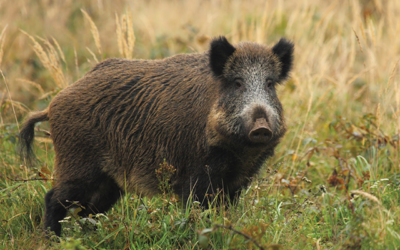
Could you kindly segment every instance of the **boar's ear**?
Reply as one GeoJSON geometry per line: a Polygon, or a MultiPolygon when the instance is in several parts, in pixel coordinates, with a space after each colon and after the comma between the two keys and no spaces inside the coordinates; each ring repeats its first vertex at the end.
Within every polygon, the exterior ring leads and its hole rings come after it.
{"type": "Polygon", "coordinates": [[[284,38],[281,38],[279,42],[273,46],[272,50],[274,54],[276,54],[282,64],[282,67],[281,72],[279,77],[282,81],[283,80],[288,77],[289,71],[291,70],[292,66],[293,58],[294,44],[284,38]]]}
{"type": "Polygon", "coordinates": [[[221,36],[221,37],[213,39],[210,45],[210,65],[213,72],[216,76],[218,76],[222,75],[225,65],[229,57],[234,53],[236,49],[230,44],[224,36],[221,36]]]}

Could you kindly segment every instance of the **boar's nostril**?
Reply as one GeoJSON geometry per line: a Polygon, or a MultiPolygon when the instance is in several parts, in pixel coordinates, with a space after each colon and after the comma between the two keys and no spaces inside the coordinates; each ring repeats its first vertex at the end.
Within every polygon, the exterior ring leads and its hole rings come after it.
{"type": "Polygon", "coordinates": [[[249,138],[252,142],[259,143],[267,143],[269,140],[272,134],[271,130],[265,127],[261,127],[259,128],[253,129],[249,134],[249,138]]]}
{"type": "Polygon", "coordinates": [[[252,142],[257,143],[267,143],[270,139],[272,135],[272,132],[268,124],[264,118],[259,118],[261,119],[257,119],[252,130],[251,130],[249,134],[249,138],[252,142]]]}

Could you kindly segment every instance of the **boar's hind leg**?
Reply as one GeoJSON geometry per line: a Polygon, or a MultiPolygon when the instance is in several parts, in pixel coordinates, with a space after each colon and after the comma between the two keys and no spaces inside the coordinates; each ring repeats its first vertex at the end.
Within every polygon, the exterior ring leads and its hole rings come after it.
{"type": "Polygon", "coordinates": [[[65,217],[67,212],[66,208],[71,207],[73,201],[78,201],[85,209],[78,214],[81,216],[88,216],[89,214],[93,214],[105,212],[118,200],[122,193],[122,191],[111,177],[104,173],[97,173],[95,177],[93,171],[90,180],[86,179],[68,180],[68,182],[64,182],[58,183],[56,187],[49,191],[46,195],[45,200],[46,204],[45,221],[45,230],[49,228],[59,237],[61,233],[61,224],[58,222],[65,217]]]}
{"type": "Polygon", "coordinates": [[[45,198],[46,208],[44,219],[44,224],[45,230],[49,230],[54,232],[59,237],[61,233],[61,224],[58,222],[66,216],[67,212],[66,208],[71,207],[71,201],[82,201],[83,199],[82,193],[85,191],[74,189],[72,184],[58,183],[54,188],[47,193],[45,198]]]}
{"type": "Polygon", "coordinates": [[[53,188],[46,194],[45,199],[45,203],[46,205],[44,222],[45,226],[45,230],[49,230],[54,232],[57,236],[60,236],[61,230],[61,225],[58,221],[63,219],[66,215],[66,211],[63,206],[62,206],[56,202],[55,203],[53,198],[54,192],[54,188],[53,188]]]}

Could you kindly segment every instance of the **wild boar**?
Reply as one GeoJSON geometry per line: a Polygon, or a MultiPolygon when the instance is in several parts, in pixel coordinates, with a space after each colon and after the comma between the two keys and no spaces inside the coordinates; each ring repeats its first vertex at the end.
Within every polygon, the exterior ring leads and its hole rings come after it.
{"type": "Polygon", "coordinates": [[[276,92],[276,86],[286,80],[292,67],[294,44],[283,38],[272,47],[246,41],[233,47],[224,36],[212,40],[209,51],[203,53],[181,54],[161,60],[137,60],[109,59],[98,64],[80,80],[61,91],[52,101],[46,110],[32,115],[26,120],[20,133],[22,154],[28,161],[33,158],[32,149],[35,122],[48,121],[56,155],[54,166],[56,179],[54,187],[46,195],[45,227],[60,236],[61,228],[59,221],[65,217],[67,201],[78,201],[86,208],[81,215],[107,211],[125,191],[151,196],[160,193],[156,171],[164,160],[177,169],[169,181],[173,191],[186,203],[190,196],[204,205],[208,205],[207,197],[218,192],[225,194],[233,202],[242,188],[246,187],[268,157],[272,156],[275,148],[286,131],[283,109],[276,92]]]}

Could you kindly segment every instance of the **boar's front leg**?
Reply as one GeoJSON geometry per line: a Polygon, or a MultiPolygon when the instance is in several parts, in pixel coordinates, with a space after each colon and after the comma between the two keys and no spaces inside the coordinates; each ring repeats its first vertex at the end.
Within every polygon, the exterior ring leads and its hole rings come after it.
{"type": "Polygon", "coordinates": [[[239,197],[242,186],[239,168],[240,160],[231,153],[221,148],[216,147],[211,149],[206,161],[206,164],[201,166],[196,167],[196,169],[185,182],[182,189],[184,201],[187,201],[191,194],[193,200],[201,202],[201,203],[204,208],[208,208],[211,203],[215,201],[217,205],[230,203],[235,204],[237,203],[237,198],[239,197]]]}

